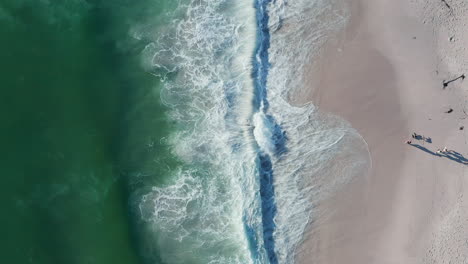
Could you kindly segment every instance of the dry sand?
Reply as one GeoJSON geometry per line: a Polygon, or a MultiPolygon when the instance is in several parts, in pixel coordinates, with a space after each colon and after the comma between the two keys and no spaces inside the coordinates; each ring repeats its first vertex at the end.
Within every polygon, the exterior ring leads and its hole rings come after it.
{"type": "Polygon", "coordinates": [[[444,90],[442,83],[463,74],[468,75],[468,12],[468,2],[463,0],[447,0],[448,8],[442,0],[352,0],[352,13],[349,26],[336,41],[330,41],[320,60],[310,66],[310,71],[320,69],[320,74],[309,72],[314,78],[307,82],[309,97],[322,111],[334,113],[349,121],[360,133],[368,143],[373,165],[370,173],[356,180],[333,198],[319,205],[327,217],[313,223],[298,254],[298,263],[351,264],[468,263],[468,168],[463,159],[453,155],[448,157],[435,155],[436,150],[445,146],[468,158],[467,132],[468,128],[468,78],[451,82],[444,90]],[[413,140],[414,146],[406,145],[404,141],[411,138],[412,131],[431,138],[432,143],[413,140]],[[444,113],[452,107],[453,113],[444,113]]]}

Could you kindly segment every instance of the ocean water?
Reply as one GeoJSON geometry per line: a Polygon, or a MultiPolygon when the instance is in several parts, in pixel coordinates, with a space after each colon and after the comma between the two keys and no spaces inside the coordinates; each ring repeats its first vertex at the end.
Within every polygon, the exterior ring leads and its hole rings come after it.
{"type": "MultiPolygon", "coordinates": [[[[159,81],[142,69],[141,62],[141,51],[144,45],[134,40],[129,33],[130,29],[149,13],[157,19],[164,10],[173,8],[170,1],[154,1],[2,0],[0,4],[0,178],[0,232],[2,236],[0,243],[1,263],[81,263],[144,263],[136,217],[132,215],[129,201],[137,183],[132,177],[134,171],[145,172],[141,153],[155,153],[170,166],[175,161],[163,144],[148,148],[152,138],[164,137],[171,128],[164,114],[165,108],[154,94],[159,88],[159,81]],[[151,116],[141,114],[152,110],[151,116]]],[[[156,165],[150,169],[156,172],[151,184],[165,181],[158,173],[165,170],[156,165]]],[[[155,24],[162,22],[154,19],[155,24]]]]}
{"type": "Polygon", "coordinates": [[[334,193],[351,180],[364,174],[370,165],[367,146],[360,136],[345,120],[322,112],[311,104],[293,106],[288,99],[305,86],[303,73],[330,35],[344,27],[348,14],[331,0],[177,0],[55,1],[5,0],[0,5],[1,62],[0,129],[2,181],[1,201],[3,210],[0,225],[5,238],[0,245],[2,256],[10,263],[243,263],[292,263],[308,229],[322,213],[316,209],[317,204],[334,193]]]}
{"type": "Polygon", "coordinates": [[[345,121],[338,117],[322,113],[311,104],[296,106],[290,104],[287,99],[293,92],[302,89],[304,67],[313,59],[326,40],[327,35],[342,29],[348,19],[345,11],[335,9],[332,1],[278,1],[260,0],[252,1],[182,1],[171,15],[172,21],[161,29],[162,35],[138,33],[152,40],[143,51],[147,69],[163,81],[161,99],[168,108],[168,119],[175,121],[175,130],[166,138],[172,152],[184,164],[171,174],[172,182],[155,186],[142,196],[139,208],[143,221],[151,227],[154,247],[161,252],[161,261],[169,263],[294,263],[296,253],[309,226],[319,214],[315,207],[319,202],[359,175],[364,175],[370,164],[367,146],[359,134],[345,121]]]}

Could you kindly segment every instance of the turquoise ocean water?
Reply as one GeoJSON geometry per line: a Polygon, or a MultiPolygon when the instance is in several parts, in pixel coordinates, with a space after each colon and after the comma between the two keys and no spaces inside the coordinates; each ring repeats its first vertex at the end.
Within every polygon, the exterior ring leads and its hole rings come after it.
{"type": "Polygon", "coordinates": [[[2,237],[0,248],[3,263],[142,263],[135,220],[130,211],[129,198],[137,183],[130,175],[136,171],[142,172],[153,171],[153,182],[164,181],[164,169],[145,161],[156,156],[161,160],[171,159],[165,148],[157,144],[149,148],[149,139],[157,140],[167,134],[170,125],[164,116],[165,107],[161,105],[157,92],[160,82],[142,69],[140,55],[142,43],[135,41],[129,34],[131,27],[144,21],[151,11],[152,24],[160,23],[158,16],[172,5],[169,1],[87,1],[76,0],[53,1],[6,0],[0,2],[0,147],[1,186],[0,199],[2,211],[0,219],[2,237]]]}
{"type": "Polygon", "coordinates": [[[369,166],[367,148],[358,133],[340,118],[321,113],[312,104],[293,106],[287,100],[301,85],[303,66],[310,62],[328,32],[341,28],[346,21],[346,13],[335,11],[329,1],[241,0],[131,0],[100,1],[96,0],[5,0],[0,3],[0,150],[1,256],[5,263],[85,263],[294,263],[294,257],[306,230],[315,219],[315,205],[369,166]]]}

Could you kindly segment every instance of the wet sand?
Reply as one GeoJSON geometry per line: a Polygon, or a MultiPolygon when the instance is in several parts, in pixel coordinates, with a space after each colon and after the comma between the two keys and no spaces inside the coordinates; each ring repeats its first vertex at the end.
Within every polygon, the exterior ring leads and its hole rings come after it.
{"type": "Polygon", "coordinates": [[[320,208],[325,216],[312,224],[297,257],[299,263],[360,263],[468,263],[468,248],[465,241],[468,236],[468,178],[467,112],[468,79],[458,79],[443,87],[443,83],[468,72],[467,34],[462,29],[468,22],[467,4],[460,0],[454,1],[449,9],[442,1],[430,3],[413,0],[361,0],[352,2],[350,21],[347,28],[333,41],[329,42],[319,61],[311,64],[307,73],[311,78],[306,83],[308,98],[323,111],[339,115],[351,123],[368,143],[372,161],[372,168],[368,175],[362,175],[332,198],[321,203],[320,208]],[[430,142],[412,139],[412,145],[404,144],[414,132],[431,138],[430,142]],[[436,150],[446,147],[457,152],[438,156],[436,150]]]}

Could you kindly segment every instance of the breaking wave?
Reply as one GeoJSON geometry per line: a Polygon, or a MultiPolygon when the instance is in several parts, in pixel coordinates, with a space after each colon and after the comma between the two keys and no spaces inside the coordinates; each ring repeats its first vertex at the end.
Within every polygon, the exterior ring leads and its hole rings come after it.
{"type": "Polygon", "coordinates": [[[325,27],[337,29],[345,23],[345,17],[338,15],[324,25],[313,19],[331,10],[327,1],[322,0],[293,2],[265,0],[193,0],[180,2],[176,11],[170,15],[171,21],[154,36],[146,31],[137,33],[151,39],[143,52],[145,68],[164,82],[160,100],[169,107],[168,118],[174,122],[176,128],[167,139],[173,154],[183,163],[171,176],[172,182],[162,186],[155,186],[140,197],[139,208],[142,219],[154,230],[154,242],[162,261],[168,263],[294,263],[295,253],[303,238],[307,226],[314,221],[316,204],[369,166],[367,147],[357,132],[340,118],[320,113],[312,104],[293,106],[286,99],[289,93],[301,86],[303,65],[313,58],[316,41],[309,34],[316,34],[325,27]],[[309,12],[310,22],[304,18],[304,12],[309,12]],[[315,24],[318,31],[311,28],[315,24]]]}

